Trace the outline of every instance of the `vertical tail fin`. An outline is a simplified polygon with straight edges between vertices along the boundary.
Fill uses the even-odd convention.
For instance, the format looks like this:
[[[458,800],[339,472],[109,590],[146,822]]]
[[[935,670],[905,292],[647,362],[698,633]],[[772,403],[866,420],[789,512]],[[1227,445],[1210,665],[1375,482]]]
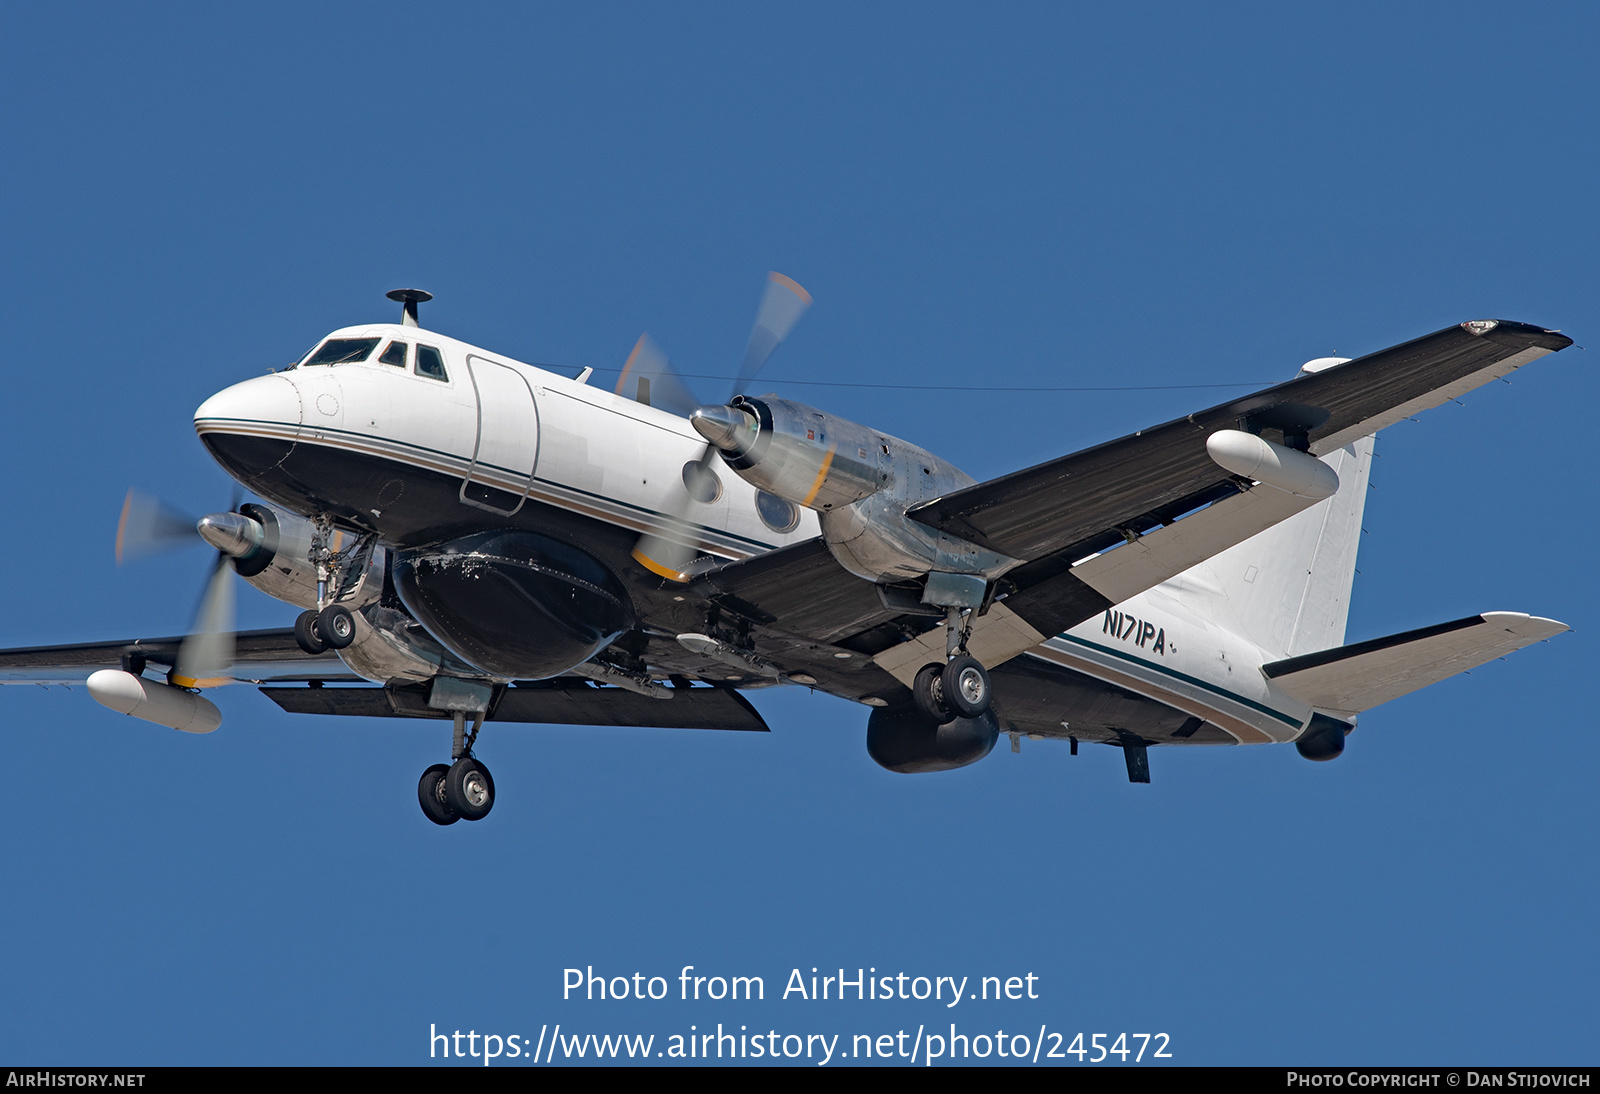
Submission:
[[[1341,485],[1334,496],[1216,556],[1174,581],[1183,598],[1205,598],[1213,617],[1274,656],[1290,657],[1343,644],[1375,436],[1366,436],[1322,458],[1337,472]]]

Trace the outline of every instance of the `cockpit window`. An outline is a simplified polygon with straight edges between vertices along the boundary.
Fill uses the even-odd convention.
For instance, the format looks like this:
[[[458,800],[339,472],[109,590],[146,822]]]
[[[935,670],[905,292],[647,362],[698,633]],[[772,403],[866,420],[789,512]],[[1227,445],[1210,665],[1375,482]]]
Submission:
[[[441,353],[436,348],[419,344],[417,347],[415,369],[417,374],[444,381],[448,379]]]
[[[346,339],[329,339],[305,362],[303,366],[332,365],[358,362],[366,360],[381,340],[377,338],[348,338]]]
[[[404,368],[406,364],[408,343],[397,341],[392,341],[379,358],[380,363]]]

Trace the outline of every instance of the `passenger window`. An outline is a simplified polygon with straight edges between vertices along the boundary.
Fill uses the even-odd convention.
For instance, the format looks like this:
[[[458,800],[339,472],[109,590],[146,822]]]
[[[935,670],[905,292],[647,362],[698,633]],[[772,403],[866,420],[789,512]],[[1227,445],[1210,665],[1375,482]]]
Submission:
[[[758,490],[755,499],[757,512],[764,524],[773,531],[782,534],[794,531],[798,526],[800,519],[799,509],[793,504],[768,492]]]
[[[397,341],[393,341],[379,358],[380,363],[405,368],[407,361],[408,343]]]
[[[435,348],[419,344],[417,347],[415,369],[417,374],[444,381],[448,379],[441,353]]]

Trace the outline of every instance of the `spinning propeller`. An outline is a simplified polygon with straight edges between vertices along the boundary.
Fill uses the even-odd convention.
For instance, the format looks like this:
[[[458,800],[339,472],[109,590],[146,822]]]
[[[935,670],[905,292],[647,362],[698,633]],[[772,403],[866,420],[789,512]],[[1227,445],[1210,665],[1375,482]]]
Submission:
[[[237,495],[230,510],[197,519],[153,497],[130,488],[121,513],[115,543],[117,561],[120,566],[126,558],[138,557],[189,546],[196,535],[219,551],[206,582],[193,626],[181,645],[172,679],[181,686],[192,687],[220,679],[231,669],[235,652],[235,593],[231,577],[235,560],[250,553],[260,544],[261,526],[238,512],[239,502]]]
[[[688,582],[690,565],[699,552],[692,544],[694,524],[689,520],[695,505],[715,500],[711,467],[719,448],[709,442],[699,457],[684,469],[685,489],[671,510],[660,515],[654,527],[644,533],[632,551],[633,557],[652,572],[675,582]],[[736,428],[737,420],[747,416],[724,405],[699,405],[681,378],[670,368],[666,356],[646,334],[635,345],[616,387],[617,394],[624,394],[631,378],[639,400],[693,418],[698,432],[709,436],[706,429]],[[771,272],[728,403],[742,395],[812,302],[811,295],[792,279],[780,273]]]

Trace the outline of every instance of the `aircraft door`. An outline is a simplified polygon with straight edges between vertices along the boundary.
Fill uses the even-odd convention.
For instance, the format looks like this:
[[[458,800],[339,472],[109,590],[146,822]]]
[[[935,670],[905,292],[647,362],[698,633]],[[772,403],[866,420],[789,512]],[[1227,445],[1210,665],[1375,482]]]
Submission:
[[[477,403],[477,434],[473,457],[459,494],[461,502],[502,515],[512,515],[522,508],[531,487],[539,446],[538,413],[530,382],[518,370],[472,353],[466,360]]]

